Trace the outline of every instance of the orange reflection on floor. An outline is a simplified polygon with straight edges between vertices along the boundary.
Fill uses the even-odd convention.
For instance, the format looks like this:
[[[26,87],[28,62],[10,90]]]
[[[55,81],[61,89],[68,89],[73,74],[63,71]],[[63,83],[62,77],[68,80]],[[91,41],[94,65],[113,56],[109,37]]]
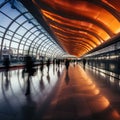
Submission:
[[[118,120],[116,119],[120,118],[119,113],[114,109],[112,109],[109,101],[106,97],[102,95],[99,89],[92,80],[79,65],[76,65],[75,67],[71,65],[69,68],[68,73],[65,69],[63,74],[61,77],[59,88],[58,92],[57,92],[55,97],[52,101],[50,107],[44,117],[45,118],[53,119],[51,118],[58,119],[76,119],[74,118],[81,119],[86,119],[91,118],[94,116],[97,118],[101,117],[102,118],[98,120]],[[111,118],[113,119],[108,119]]]

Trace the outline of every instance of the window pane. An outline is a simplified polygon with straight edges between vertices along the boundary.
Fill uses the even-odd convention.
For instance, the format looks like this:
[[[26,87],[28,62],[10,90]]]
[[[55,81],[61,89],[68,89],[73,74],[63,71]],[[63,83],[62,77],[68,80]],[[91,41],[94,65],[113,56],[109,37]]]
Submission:
[[[21,27],[17,30],[17,32],[18,34],[23,35],[24,35],[27,30]]]
[[[11,20],[7,17],[1,13],[0,14],[0,26],[3,26],[7,28],[10,23],[12,20]]]
[[[5,0],[0,0],[0,4],[2,4],[4,1]]]
[[[24,28],[29,29],[33,27],[33,25],[31,23],[27,22],[24,24],[23,23],[23,27],[26,27]]]
[[[20,48],[18,53],[21,54],[22,54],[23,50],[20,50]]]
[[[27,19],[23,16],[20,16],[16,21],[20,24],[21,24]]]
[[[21,44],[19,49],[23,49],[23,45]]]
[[[21,40],[19,39],[13,38],[12,41],[20,42],[19,41]]]
[[[0,34],[1,38],[3,35],[3,33],[1,31]]]
[[[0,31],[5,32],[6,29],[1,26],[0,27]]]
[[[18,43],[14,42],[12,42],[11,45],[12,48],[18,48]]]
[[[29,47],[27,46],[25,46],[25,50],[28,50]]]
[[[26,38],[30,37],[28,36],[32,34],[29,32],[28,31],[25,35]]]
[[[5,38],[10,40],[11,38],[11,36],[9,35],[5,35]]]
[[[3,7],[1,8],[1,12],[2,10],[7,16],[11,16],[9,17],[13,19],[20,14],[18,11],[11,8],[11,4],[9,3],[8,3]]]
[[[10,27],[9,30],[14,31],[20,26],[18,24],[14,22]]]
[[[36,36],[35,36],[32,34],[29,39],[32,41]]]
[[[17,34],[15,34],[14,37],[18,38],[16,39],[21,39],[22,36],[21,36]]]
[[[14,33],[14,32],[8,30],[7,33],[7,34],[12,36]]]
[[[6,46],[4,45],[9,46],[10,42],[9,40],[5,39],[4,38],[3,46]]]

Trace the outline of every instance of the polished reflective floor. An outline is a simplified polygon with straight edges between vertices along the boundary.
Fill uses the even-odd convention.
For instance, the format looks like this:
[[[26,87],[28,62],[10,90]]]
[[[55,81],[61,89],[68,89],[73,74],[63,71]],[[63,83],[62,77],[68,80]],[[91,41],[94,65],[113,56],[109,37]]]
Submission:
[[[45,65],[42,73],[40,70],[40,66],[37,67],[37,71],[35,75],[30,78],[30,94],[26,96],[25,94],[27,89],[27,74],[23,74],[23,69],[13,69],[8,72],[2,71],[0,73],[0,120],[47,120],[45,119],[52,120],[120,120],[120,85],[119,81],[111,77],[100,73],[95,70],[88,69],[87,66],[84,70],[81,65],[77,64],[76,65],[70,64],[68,71],[66,70],[64,64],[59,67],[55,65],[50,65],[49,72],[47,67]]]
[[[41,73],[39,65],[37,68],[37,72],[35,76],[32,76],[31,80],[30,78],[30,88],[31,94],[28,96],[25,95],[25,94],[27,87],[27,74],[24,75],[24,78],[22,74],[23,69],[19,69],[11,70],[7,73],[4,71],[0,72],[0,120],[35,120],[35,117],[41,115],[44,110],[52,97],[52,95],[54,92],[59,81],[59,77],[61,74],[64,67],[64,66],[57,69],[54,65],[53,67],[51,64],[50,69],[48,73],[48,69],[45,65],[42,73]]]

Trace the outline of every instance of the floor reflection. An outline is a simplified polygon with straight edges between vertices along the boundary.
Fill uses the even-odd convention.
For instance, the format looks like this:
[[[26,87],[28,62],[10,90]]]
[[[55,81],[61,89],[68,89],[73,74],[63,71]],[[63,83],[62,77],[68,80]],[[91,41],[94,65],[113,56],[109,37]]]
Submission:
[[[120,98],[120,94],[119,96],[120,89],[119,84],[119,80],[114,77],[111,76],[109,72],[106,73],[106,74],[99,72],[101,71],[91,69],[87,67],[86,73],[87,71],[87,73],[93,80],[97,85],[101,91],[103,95],[107,97],[109,100],[110,104],[108,108],[99,115],[103,114],[105,119],[105,116],[107,120],[119,120],[120,118],[120,104],[119,106],[120,102],[119,100]],[[103,116],[100,116],[101,120],[102,119],[101,117]]]
[[[49,71],[48,73],[48,68],[45,66],[41,68],[41,66],[38,66],[37,70],[38,70],[35,76],[31,76],[31,77],[28,82],[28,77],[27,73],[24,73],[23,69],[19,69],[9,70],[7,73],[3,71],[0,72],[0,79],[1,77],[0,84],[0,116],[2,120],[7,120],[13,118],[11,119],[18,120],[24,120],[22,119],[29,120],[27,119],[32,120],[39,116],[37,115],[36,117],[36,107],[37,105],[37,110],[40,111],[39,109],[42,109],[41,105],[42,106],[48,102],[50,96],[52,91],[54,90],[54,88],[58,82],[59,77],[57,72],[56,71],[52,71],[56,69],[54,65],[54,69],[53,69],[53,65],[50,65],[49,67]],[[29,96],[25,96],[25,92],[26,94],[29,90],[30,94]],[[63,68],[58,70],[60,75],[63,69]]]
[[[70,65],[68,71],[63,70],[66,73],[64,79],[61,79],[61,84],[59,90],[59,91],[51,103],[53,103],[47,111],[43,118],[44,119],[56,119],[54,120],[61,119],[70,119],[93,120],[119,120],[120,118],[119,112],[120,112],[116,107],[113,107],[113,104],[111,102],[112,99],[109,97],[114,97],[114,95],[111,95],[109,90],[107,87],[106,89],[102,87],[97,86],[97,85],[93,79],[86,73],[87,69],[86,67],[85,71],[78,65]],[[109,96],[105,96],[107,95],[101,91],[103,90],[108,93],[106,94]],[[95,78],[96,82],[98,79]],[[120,94],[119,97],[117,98],[120,98]],[[69,79],[69,83],[68,81]]]
[[[33,120],[38,119],[36,117],[37,107],[37,103],[34,101],[33,101],[31,96],[30,95],[26,97],[26,101],[22,107],[22,112],[23,116],[22,114],[23,120]]]
[[[4,73],[5,77],[5,89],[8,90],[9,89],[10,79],[10,72],[9,71],[5,71]]]
[[[118,77],[119,76],[115,77],[117,76],[112,74],[112,73],[104,71],[102,72],[99,71],[99,69],[97,70],[98,69],[94,70],[89,68],[89,70],[87,67],[87,73],[89,71],[90,74],[88,75],[93,76],[98,80],[98,82],[99,80],[102,85],[103,86],[107,86],[116,91],[116,92],[120,92],[120,90],[119,79],[117,79]]]
[[[41,75],[40,84],[40,89],[42,92],[45,88],[44,82],[43,79],[43,74]]]
[[[50,78],[49,71],[46,77],[48,81],[49,85],[50,83]]]
[[[68,85],[70,80],[69,75],[69,70],[70,69],[66,70],[66,74],[65,79],[66,85]]]
[[[65,65],[60,66],[54,65],[49,65],[49,73],[47,66],[42,67],[38,66],[36,74],[29,79],[31,81],[28,81],[28,75],[22,71],[24,69],[19,69],[11,70],[6,73],[4,71],[0,72],[0,79],[1,77],[0,84],[0,116],[2,120],[6,120],[10,119],[15,120],[41,120],[42,116],[44,118],[48,117],[48,112],[44,114],[47,109],[50,112],[49,117],[58,120],[58,118],[62,120],[63,118],[68,119],[73,119],[90,120],[119,120],[120,116],[119,114],[120,110],[120,101],[119,103],[120,95],[116,91],[112,93],[113,87],[119,88],[119,84],[120,84],[117,80],[104,75],[100,75],[98,71],[91,72],[87,69],[87,65],[85,70],[78,65],[79,64],[73,65],[72,66],[71,62],[68,70],[66,70]],[[25,92],[28,90],[31,93],[27,96],[25,96]],[[52,105],[52,109],[50,109],[49,105]],[[51,115],[52,111],[54,113]]]

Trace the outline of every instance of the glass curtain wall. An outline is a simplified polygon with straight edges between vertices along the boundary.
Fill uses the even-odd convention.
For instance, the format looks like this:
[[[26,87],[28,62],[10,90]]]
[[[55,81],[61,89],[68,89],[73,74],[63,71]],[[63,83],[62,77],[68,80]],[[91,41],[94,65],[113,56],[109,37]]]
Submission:
[[[0,60],[2,60],[5,55],[8,55],[13,58],[16,58],[17,60],[23,57],[27,54],[28,54],[37,58],[38,59],[42,56],[46,57],[53,58],[61,57],[67,54],[64,51],[52,38],[37,21],[22,4],[17,0],[0,0]]]

